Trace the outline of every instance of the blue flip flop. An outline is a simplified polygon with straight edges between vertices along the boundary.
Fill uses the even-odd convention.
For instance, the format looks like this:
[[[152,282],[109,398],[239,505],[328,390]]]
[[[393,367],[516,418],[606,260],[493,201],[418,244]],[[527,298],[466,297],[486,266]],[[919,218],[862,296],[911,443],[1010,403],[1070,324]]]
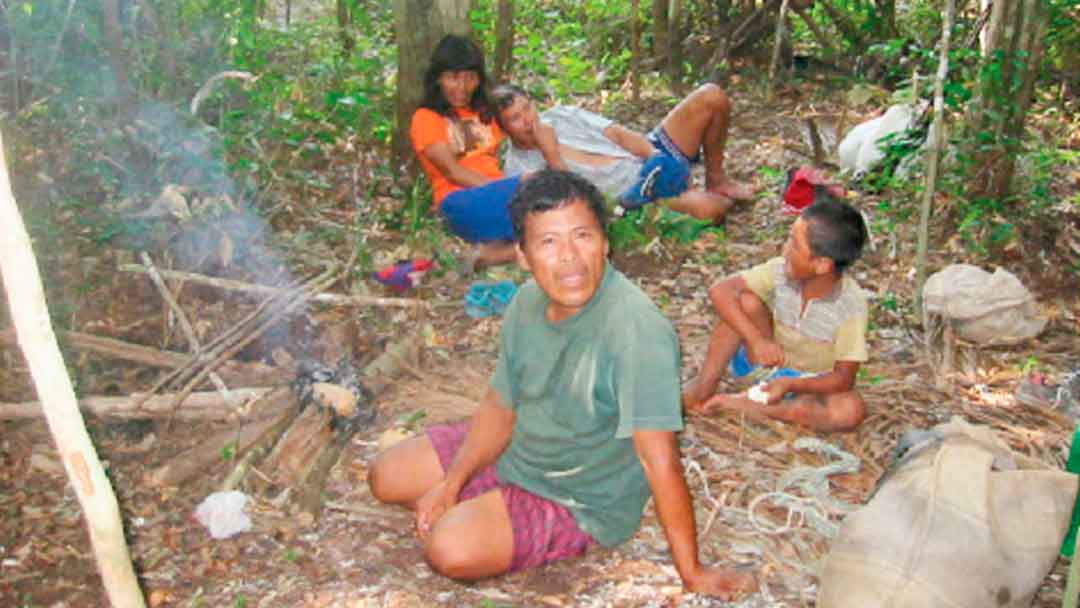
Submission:
[[[516,293],[518,287],[511,279],[501,281],[478,281],[473,283],[464,298],[465,302],[465,313],[472,318],[483,318],[494,315],[501,315]]]

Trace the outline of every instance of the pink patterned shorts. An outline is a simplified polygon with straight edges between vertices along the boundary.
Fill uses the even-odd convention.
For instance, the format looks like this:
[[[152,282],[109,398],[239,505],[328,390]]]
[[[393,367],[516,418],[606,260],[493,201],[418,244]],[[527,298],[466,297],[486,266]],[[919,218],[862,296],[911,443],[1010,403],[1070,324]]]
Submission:
[[[590,535],[580,529],[570,511],[561,505],[516,486],[499,481],[494,464],[475,472],[458,495],[460,501],[465,501],[495,489],[500,491],[510,516],[513,534],[513,556],[509,573],[580,555],[595,541]],[[456,423],[430,427],[425,431],[439,458],[445,472],[464,441],[470,425],[469,420]]]

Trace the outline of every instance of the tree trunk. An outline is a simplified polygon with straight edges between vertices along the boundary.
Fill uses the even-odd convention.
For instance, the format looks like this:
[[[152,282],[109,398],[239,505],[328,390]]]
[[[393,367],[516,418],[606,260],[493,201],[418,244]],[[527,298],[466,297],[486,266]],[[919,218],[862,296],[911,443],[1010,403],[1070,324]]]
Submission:
[[[427,2],[418,2],[407,0],[394,0],[393,5],[398,51],[397,127],[393,145],[395,156],[401,162],[407,162],[413,159],[409,136],[409,125],[412,115],[419,106],[423,96],[423,79],[433,49],[446,34],[451,33],[467,36],[471,35],[471,26],[468,18],[469,0],[434,0]]]
[[[669,0],[653,0],[652,10],[653,24],[653,56],[656,58],[658,66],[666,66],[670,59],[669,36]]]
[[[1021,150],[1021,141],[1025,129],[1027,112],[1030,108],[1033,100],[1035,82],[1038,76],[1045,45],[1044,35],[1046,10],[1045,3],[1038,0],[1025,0],[1023,6],[1023,14],[1017,27],[1018,32],[1017,56],[1024,61],[1015,68],[1024,70],[1019,79],[1018,93],[1012,104],[1014,118],[1006,122],[1004,130],[1005,151],[1001,161],[1001,167],[995,174],[995,179],[991,186],[991,192],[995,198],[1004,198],[1010,193],[1016,165],[1016,160]]]
[[[102,4],[103,18],[103,30],[109,55],[109,61],[113,72],[115,91],[104,91],[105,98],[112,97],[114,93],[117,104],[122,114],[127,114],[132,104],[132,91],[126,70],[126,57],[123,49],[122,30],[120,24],[117,0],[103,0]]]
[[[684,0],[670,0],[670,11],[668,25],[668,47],[669,51],[667,63],[667,71],[671,82],[676,90],[681,92],[681,87],[683,71],[683,61],[684,15]]]
[[[175,27],[170,24],[162,24],[160,16],[152,1],[146,0],[139,0],[138,4],[142,15],[149,25],[157,42],[160,59],[160,66],[166,76],[162,80],[162,90],[156,92],[166,98],[172,98],[179,82],[175,52],[174,51],[176,38]]]
[[[631,43],[632,47],[630,80],[631,88],[631,100],[636,103],[640,98],[640,70],[641,60],[640,37],[640,22],[638,16],[640,5],[640,0],[631,0]]]
[[[337,22],[342,58],[349,58],[355,45],[355,41],[351,34],[350,29],[352,22],[352,8],[354,0],[337,0],[336,5],[337,11]]]
[[[1043,36],[1046,14],[1042,3],[1036,0],[993,3],[985,35],[985,51],[982,57],[976,91],[970,106],[966,128],[968,141],[967,154],[971,164],[968,169],[969,197],[973,199],[984,198],[1003,200],[1008,197],[1026,121],[1026,114],[1032,102],[1035,80],[1038,76],[1044,45]]]
[[[41,280],[28,235],[11,191],[2,140],[0,136],[0,223],[4,228],[0,233],[0,266],[11,315],[37,391],[43,402],[48,425],[70,481],[86,517],[92,547],[108,598],[113,606],[142,608],[145,603],[132,566],[116,498],[87,433],[52,327]]]
[[[931,140],[926,162],[925,189],[921,206],[916,259],[916,278],[915,311],[925,328],[930,326],[924,314],[922,292],[926,277],[926,264],[928,241],[928,226],[936,190],[941,151],[944,141],[944,86],[948,73],[948,61],[955,10],[955,0],[945,0],[945,11],[941,43],[939,49],[939,63],[934,85],[934,114]]]
[[[515,31],[514,22],[513,0],[498,0],[496,32],[496,42],[494,68],[494,82],[503,82],[507,81],[512,69],[513,49]]]

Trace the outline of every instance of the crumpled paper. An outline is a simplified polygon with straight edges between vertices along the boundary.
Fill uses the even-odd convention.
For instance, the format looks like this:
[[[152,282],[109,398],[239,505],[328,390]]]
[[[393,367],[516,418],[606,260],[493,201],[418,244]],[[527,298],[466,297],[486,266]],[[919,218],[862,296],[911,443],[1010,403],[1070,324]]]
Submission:
[[[209,495],[196,507],[195,514],[196,519],[208,530],[214,539],[226,539],[243,532],[249,531],[252,527],[252,522],[249,516],[243,510],[249,498],[242,492],[236,490],[226,492],[216,492]]]

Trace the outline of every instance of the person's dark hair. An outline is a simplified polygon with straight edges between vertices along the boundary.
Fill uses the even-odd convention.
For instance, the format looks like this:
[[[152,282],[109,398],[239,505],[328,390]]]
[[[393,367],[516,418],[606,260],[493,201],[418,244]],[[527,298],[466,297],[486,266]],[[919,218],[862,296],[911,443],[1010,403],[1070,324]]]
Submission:
[[[607,213],[603,196],[596,186],[579,175],[566,171],[544,169],[521,181],[510,202],[511,218],[516,242],[523,243],[525,236],[525,221],[530,213],[540,213],[564,207],[580,200],[586,203],[598,221],[601,230],[606,231]]]
[[[861,213],[849,204],[839,200],[827,193],[819,194],[814,203],[802,211],[801,216],[807,225],[807,233],[811,252],[815,255],[832,259],[836,272],[840,274],[859,258],[868,236],[867,229]]]
[[[420,106],[434,111],[442,115],[453,118],[452,107],[443,94],[438,79],[445,71],[472,71],[477,73],[479,84],[470,102],[470,108],[479,114],[485,123],[494,118],[487,91],[488,83],[483,52],[471,39],[449,33],[438,44],[434,50],[424,77],[424,96]]]
[[[495,117],[501,127],[505,130],[501,117],[501,112],[511,106],[518,97],[522,97],[528,101],[532,98],[524,89],[517,85],[508,83],[498,85],[492,89],[491,96],[495,109]]]

